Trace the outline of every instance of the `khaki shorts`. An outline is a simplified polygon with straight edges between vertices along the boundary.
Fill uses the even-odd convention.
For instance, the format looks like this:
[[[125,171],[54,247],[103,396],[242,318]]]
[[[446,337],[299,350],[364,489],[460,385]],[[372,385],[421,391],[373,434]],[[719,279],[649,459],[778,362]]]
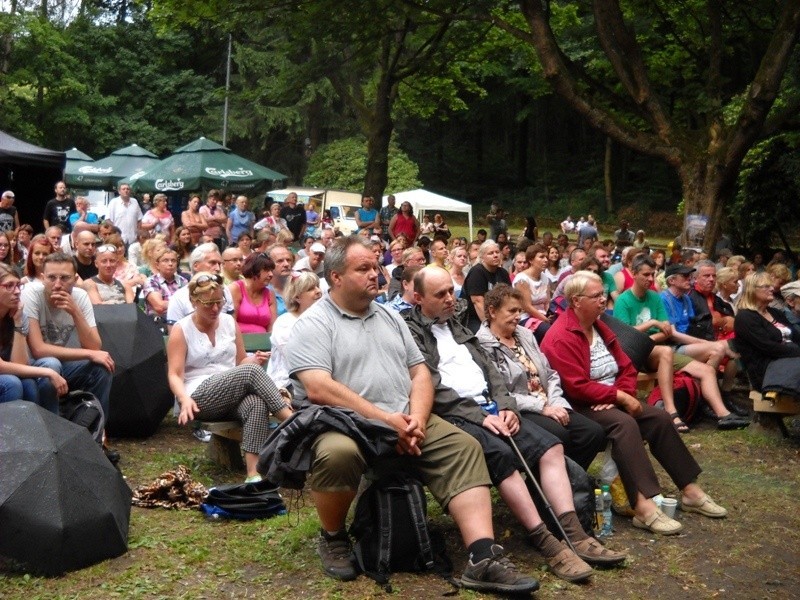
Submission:
[[[673,369],[675,373],[681,370],[686,367],[689,363],[693,361],[694,359],[684,354],[680,354],[677,352],[673,352]]]
[[[385,459],[372,467],[379,473],[400,468],[409,469],[418,475],[437,501],[446,508],[452,498],[471,488],[491,485],[481,446],[473,437],[435,415],[431,415],[427,423],[426,438],[421,447],[422,453],[419,457],[401,456]],[[308,482],[312,490],[320,492],[357,491],[362,476],[368,467],[358,446],[351,438],[337,432],[327,432],[318,436],[313,444],[314,456]]]

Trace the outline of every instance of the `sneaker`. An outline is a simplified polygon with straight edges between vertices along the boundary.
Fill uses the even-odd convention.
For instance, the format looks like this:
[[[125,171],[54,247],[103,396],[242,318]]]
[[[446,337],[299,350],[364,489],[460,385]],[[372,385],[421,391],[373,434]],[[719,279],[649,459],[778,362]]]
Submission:
[[[331,577],[343,581],[349,581],[355,579],[358,574],[353,562],[351,543],[346,531],[344,529],[332,537],[322,529],[318,540],[317,553],[321,560],[324,572]]]
[[[211,432],[200,428],[197,428],[192,431],[193,436],[199,441],[203,443],[209,443],[212,435]]]
[[[723,518],[727,516],[727,510],[716,503],[706,494],[700,501],[689,503],[686,498],[682,496],[680,505],[683,512],[694,512],[712,518]]]
[[[728,415],[719,418],[717,422],[717,428],[720,430],[727,430],[743,428],[750,425],[750,418],[739,416],[733,413],[729,413]]]
[[[519,594],[533,592],[539,588],[538,580],[520,573],[515,565],[503,554],[504,550],[500,545],[494,544],[491,549],[493,555],[474,564],[470,558],[461,577],[461,582],[464,588],[478,591]]]

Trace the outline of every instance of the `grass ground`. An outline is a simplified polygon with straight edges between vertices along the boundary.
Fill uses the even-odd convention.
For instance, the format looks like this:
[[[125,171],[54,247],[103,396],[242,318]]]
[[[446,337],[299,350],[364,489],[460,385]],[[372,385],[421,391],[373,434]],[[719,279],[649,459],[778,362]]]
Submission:
[[[684,438],[705,470],[700,483],[731,512],[728,519],[716,522],[693,514],[677,513],[686,528],[682,535],[663,539],[632,528],[629,520],[617,517],[611,547],[630,552],[625,568],[596,572],[590,584],[579,586],[562,583],[544,570],[542,558],[527,548],[518,526],[499,504],[495,511],[496,534],[518,564],[542,580],[538,598],[797,598],[800,587],[800,450],[795,442],[768,439],[747,431],[719,433],[703,422]],[[313,545],[318,524],[307,496],[285,492],[289,515],[256,522],[208,521],[198,512],[132,508],[128,554],[62,577],[46,578],[29,575],[8,561],[0,564],[0,598],[27,600],[43,599],[174,598],[370,598],[387,595],[364,576],[351,583],[336,582],[322,575]],[[207,485],[240,480],[243,475],[220,470],[204,458],[204,447],[169,416],[155,435],[147,440],[115,440],[113,445],[123,453],[122,469],[131,488],[150,482],[161,473],[182,463],[192,469],[195,478]],[[392,578],[395,596],[411,599],[439,597],[450,591],[449,585],[433,575],[396,574]],[[432,514],[445,533],[457,575],[463,567],[464,557],[453,523],[432,505]],[[668,496],[677,492],[661,469],[659,475]],[[459,597],[478,598],[477,594],[461,591]]]

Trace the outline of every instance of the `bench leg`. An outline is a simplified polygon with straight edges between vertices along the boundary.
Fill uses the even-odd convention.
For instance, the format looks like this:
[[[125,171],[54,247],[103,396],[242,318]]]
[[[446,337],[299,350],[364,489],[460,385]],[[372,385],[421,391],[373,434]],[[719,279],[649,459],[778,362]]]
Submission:
[[[222,467],[235,471],[245,471],[245,466],[242,456],[240,444],[238,441],[217,435],[212,433],[211,440],[207,446],[206,453],[209,460]]]
[[[788,431],[783,421],[783,415],[779,414],[762,412],[754,412],[750,427],[752,431],[773,437],[785,438],[789,437]]]

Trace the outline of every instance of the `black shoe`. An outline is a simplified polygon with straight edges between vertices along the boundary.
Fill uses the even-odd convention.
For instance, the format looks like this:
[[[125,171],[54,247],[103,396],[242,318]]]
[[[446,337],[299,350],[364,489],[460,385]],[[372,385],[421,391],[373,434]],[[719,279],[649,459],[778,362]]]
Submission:
[[[717,428],[721,430],[727,430],[743,428],[750,425],[750,419],[748,418],[739,416],[733,413],[727,415],[718,419],[717,424]]]
[[[464,588],[480,591],[518,594],[534,592],[539,588],[538,580],[520,573],[517,568],[504,554],[501,546],[494,544],[491,549],[492,557],[484,559],[475,564],[469,559],[461,578],[461,582]]]
[[[117,466],[121,458],[121,456],[119,452],[104,446],[103,449],[105,455],[111,463],[115,466]]]
[[[701,405],[701,412],[703,417],[712,420],[717,421],[719,418],[714,412],[707,402],[703,401]]]
[[[728,411],[742,417],[750,417],[750,411],[738,405],[730,398],[728,394],[723,393],[722,397],[724,406],[726,407]]]
[[[354,579],[359,575],[353,563],[352,548],[347,533],[344,529],[332,537],[321,529],[318,543],[317,552],[321,559],[323,568],[326,574],[341,581],[349,581]]]

